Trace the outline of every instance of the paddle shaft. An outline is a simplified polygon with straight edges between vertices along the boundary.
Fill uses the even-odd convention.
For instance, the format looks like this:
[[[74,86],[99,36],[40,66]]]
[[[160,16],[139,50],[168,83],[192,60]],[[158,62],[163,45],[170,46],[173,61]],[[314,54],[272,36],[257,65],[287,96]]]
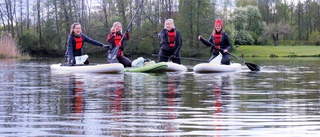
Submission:
[[[225,52],[232,56],[239,60],[240,60],[240,61],[245,63],[246,62],[242,59],[234,55],[229,52]]]
[[[238,57],[234,55],[229,52],[225,52],[239,60],[247,65],[248,68],[252,71],[260,71],[260,66],[257,65],[252,63],[249,63]]]
[[[260,71],[260,66],[257,65],[252,63],[249,63],[238,57],[234,55],[229,52],[225,52],[228,54],[232,56],[233,57],[234,57],[247,65],[248,68],[252,71]],[[209,41],[206,41],[209,43],[214,46],[214,44]],[[220,49],[221,52],[225,51],[223,50],[225,49]]]
[[[125,33],[127,33],[132,25],[133,20],[141,7],[141,6],[144,1],[145,0],[142,0],[137,9],[135,13],[130,22],[125,31]],[[116,46],[120,46],[120,45],[123,40],[125,35],[123,35],[118,45]]]
[[[180,57],[175,57],[173,58],[178,58],[188,60],[196,61],[205,62],[209,62],[206,60],[204,60],[192,58]],[[152,54],[152,56],[159,56],[164,57],[171,58],[171,56],[167,56],[155,54]]]

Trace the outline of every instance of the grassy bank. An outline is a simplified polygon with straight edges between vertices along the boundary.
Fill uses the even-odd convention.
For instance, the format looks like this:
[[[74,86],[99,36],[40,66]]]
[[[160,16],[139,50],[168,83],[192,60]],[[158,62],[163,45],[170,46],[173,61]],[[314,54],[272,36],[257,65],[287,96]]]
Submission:
[[[234,46],[233,50],[231,52],[236,55],[243,57],[320,57],[320,46]]]

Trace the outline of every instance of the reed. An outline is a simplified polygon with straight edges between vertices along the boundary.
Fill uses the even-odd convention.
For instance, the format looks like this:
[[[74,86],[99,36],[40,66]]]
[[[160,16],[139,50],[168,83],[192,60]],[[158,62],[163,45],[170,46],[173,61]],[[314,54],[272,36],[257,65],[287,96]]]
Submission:
[[[23,56],[20,53],[16,43],[12,37],[10,33],[4,32],[2,32],[0,36],[0,58],[19,58]]]

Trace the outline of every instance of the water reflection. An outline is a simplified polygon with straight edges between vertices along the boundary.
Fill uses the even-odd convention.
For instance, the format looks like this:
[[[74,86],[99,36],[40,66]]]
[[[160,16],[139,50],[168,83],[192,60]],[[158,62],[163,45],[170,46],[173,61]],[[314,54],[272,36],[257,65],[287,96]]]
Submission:
[[[228,99],[228,95],[230,95],[231,94],[225,91],[229,90],[227,89],[230,84],[230,78],[227,74],[227,76],[222,76],[221,79],[221,83],[215,82],[212,84],[214,85],[213,90],[214,109],[213,113],[213,118],[216,123],[215,127],[215,131],[220,131],[223,127],[224,126],[220,124],[221,122],[221,118],[223,113],[227,113],[226,109],[223,108],[226,108]]]
[[[183,91],[183,87],[180,84],[182,75],[177,73],[169,73],[168,75],[165,73],[158,74],[146,73],[131,73],[126,75],[125,85],[127,90],[132,92],[131,98],[126,98],[131,100],[131,111],[132,115],[126,118],[126,122],[129,122],[131,131],[129,134],[131,136],[170,136],[170,134],[178,131],[177,125],[177,121],[179,109],[178,109],[181,103],[180,91]]]
[[[74,136],[79,135],[91,136],[102,135],[109,135],[116,136],[120,135],[122,127],[117,123],[121,123],[123,106],[122,102],[124,97],[124,83],[123,85],[124,78],[124,74],[83,74],[61,73],[53,72],[51,78],[51,80],[55,88],[61,91],[60,100],[58,106],[61,106],[60,116],[61,114],[63,118],[60,122],[60,128],[54,130],[50,130],[49,133],[62,134],[69,134]]]
[[[73,78],[71,79],[70,80],[70,85],[69,90],[71,91],[67,92],[71,94],[70,96],[69,94],[70,100],[70,102],[71,104],[69,108],[70,108],[71,113],[81,114],[83,111],[84,104],[83,99],[84,90],[83,89],[83,84],[85,84],[81,81],[77,81],[77,80]]]
[[[24,62],[14,61],[0,62],[0,75],[2,79],[0,79],[0,136],[7,136],[280,136],[319,136],[320,118],[319,114],[320,94],[318,62],[310,62],[314,65],[282,63],[286,65],[263,66],[263,71],[254,74],[247,70],[235,73],[209,74],[196,74],[192,72],[176,73],[157,73],[91,74],[52,73],[48,63],[28,61]]]
[[[177,120],[179,117],[179,109],[177,109],[181,107],[181,91],[183,91],[183,88],[180,88],[181,80],[181,74],[170,73],[164,76],[165,77],[162,82],[163,82],[164,87],[161,92],[164,98],[163,99],[163,104],[160,105],[164,107],[167,107],[166,111],[164,108],[163,112],[166,113],[166,117],[163,118],[169,120],[163,124],[165,130],[169,133],[173,133],[177,131],[179,131],[178,124],[175,122],[171,122]]]
[[[199,104],[199,111],[204,113],[194,114],[188,125],[191,127],[193,126],[197,126],[199,130],[194,130],[189,133],[191,135],[203,135],[222,136],[227,135],[227,130],[231,130],[235,127],[231,125],[232,121],[228,117],[234,113],[235,109],[235,104],[234,98],[236,97],[233,93],[234,88],[233,81],[234,77],[230,77],[233,75],[239,75],[239,73],[224,73],[220,74],[194,74],[194,79],[197,85],[199,85],[194,87],[200,91],[198,99],[201,104]],[[201,126],[198,124],[202,123]]]

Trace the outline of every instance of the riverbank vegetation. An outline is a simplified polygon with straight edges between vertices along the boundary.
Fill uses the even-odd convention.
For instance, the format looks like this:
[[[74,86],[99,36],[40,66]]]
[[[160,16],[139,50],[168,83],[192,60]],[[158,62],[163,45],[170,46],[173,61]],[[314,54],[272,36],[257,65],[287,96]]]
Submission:
[[[274,46],[255,46],[249,45],[251,46],[247,46],[241,45],[243,46],[237,46],[233,48],[232,53],[242,57],[320,57],[320,46],[288,46],[284,45]]]
[[[205,48],[203,44],[196,39],[199,34],[206,38],[212,33],[214,20],[219,18],[223,20],[223,27],[229,35],[233,45],[239,45],[240,48],[234,48],[234,52],[238,52],[244,56],[293,56],[300,55],[299,48],[300,46],[315,45],[320,45],[320,17],[318,12],[320,8],[320,2],[316,0],[294,1],[278,0],[199,0],[144,0],[143,7],[133,21],[133,24],[130,29],[130,40],[125,42],[126,46],[125,51],[126,56],[141,54],[151,55],[153,53],[157,53],[159,49],[159,40],[156,33],[163,29],[165,20],[172,17],[175,21],[175,25],[182,35],[183,45],[181,52],[181,56],[192,57],[201,56],[208,53],[208,48]],[[0,31],[9,32],[17,44],[20,53],[27,54],[35,57],[39,56],[43,57],[64,56],[66,48],[66,42],[70,29],[70,25],[75,22],[81,23],[83,32],[90,37],[106,44],[106,36],[109,32],[113,22],[118,21],[122,23],[124,28],[126,28],[141,0],[103,0],[99,1],[85,0],[28,0],[26,1],[10,0],[0,2],[0,24]],[[85,43],[85,51],[89,54],[103,54],[106,52],[96,47]],[[269,50],[264,48],[269,46],[281,51],[283,45],[289,45],[290,48],[284,47],[284,53],[265,52]],[[261,48],[255,48],[255,46],[261,46]],[[248,49],[256,49],[252,52]],[[297,51],[290,51],[297,48]],[[305,56],[307,52],[301,55]]]
[[[12,37],[10,33],[6,33],[4,32],[0,34],[0,59],[7,58],[29,58],[29,56],[21,54],[16,43]]]

